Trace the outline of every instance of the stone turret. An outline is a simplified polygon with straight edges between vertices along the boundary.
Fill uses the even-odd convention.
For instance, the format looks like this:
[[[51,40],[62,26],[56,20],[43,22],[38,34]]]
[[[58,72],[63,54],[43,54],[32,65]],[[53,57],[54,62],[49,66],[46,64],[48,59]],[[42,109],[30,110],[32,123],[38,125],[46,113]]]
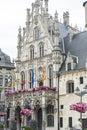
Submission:
[[[22,37],[21,32],[21,27],[19,27],[18,32],[18,43],[17,50],[17,54],[18,60],[20,58],[21,48]]]
[[[87,30],[87,2],[86,0],[83,4],[83,5],[85,8],[85,27]]]
[[[53,61],[54,67],[54,71],[59,70],[59,68],[61,64],[61,50],[59,46],[59,36],[58,23],[58,14],[56,10],[55,14],[54,23],[54,39],[53,52],[52,51],[53,55]],[[55,71],[55,75],[56,77],[56,73]],[[55,83],[55,85],[56,85],[56,84]]]
[[[48,0],[44,0],[45,4],[45,13],[47,16],[48,12]]]
[[[40,2],[40,0],[36,0],[35,5],[34,3],[35,11],[35,15],[39,15]]]
[[[63,13],[63,22],[66,26],[69,25],[69,12],[67,11]]]
[[[58,14],[56,10],[55,14],[54,23],[54,48],[58,50],[60,50],[59,45],[59,36],[58,23]]]
[[[18,44],[20,45],[22,40],[21,29],[21,27],[19,27],[18,32]]]
[[[30,23],[30,9],[25,10],[27,11],[26,23],[26,27],[29,27]]]

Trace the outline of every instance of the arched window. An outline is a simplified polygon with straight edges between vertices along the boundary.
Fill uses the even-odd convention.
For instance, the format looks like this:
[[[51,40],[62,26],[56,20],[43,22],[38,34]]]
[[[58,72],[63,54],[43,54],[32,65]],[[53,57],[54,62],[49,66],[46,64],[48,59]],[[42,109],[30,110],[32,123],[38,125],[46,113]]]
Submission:
[[[67,93],[74,93],[74,82],[72,81],[68,81],[67,84],[67,88],[66,89]]]
[[[29,88],[33,88],[33,83],[34,81],[33,82],[34,78],[33,76],[35,75],[32,73],[32,70],[30,70],[29,73]]]
[[[34,58],[34,46],[30,46],[30,60],[33,60]]]
[[[49,86],[52,87],[53,85],[53,66],[51,64],[49,67]]]
[[[40,43],[39,46],[39,51],[40,57],[43,57],[44,55],[44,44]]]
[[[68,63],[67,66],[67,70],[70,71],[71,69],[71,63]]]
[[[3,85],[3,75],[0,75],[0,87],[4,86]]]
[[[11,87],[12,85],[12,75],[9,73],[5,75],[5,87]]]
[[[54,125],[54,116],[52,115],[48,115],[47,118],[47,126],[49,127],[53,127]]]
[[[24,89],[25,85],[25,74],[22,70],[21,75],[21,89]]]
[[[47,114],[54,114],[54,106],[50,104],[47,106]]]
[[[54,126],[54,106],[49,104],[47,107],[46,111],[47,113],[46,112],[47,116],[47,126],[50,127]]]
[[[34,39],[37,40],[39,39],[40,35],[40,31],[38,27],[35,27],[34,30]]]

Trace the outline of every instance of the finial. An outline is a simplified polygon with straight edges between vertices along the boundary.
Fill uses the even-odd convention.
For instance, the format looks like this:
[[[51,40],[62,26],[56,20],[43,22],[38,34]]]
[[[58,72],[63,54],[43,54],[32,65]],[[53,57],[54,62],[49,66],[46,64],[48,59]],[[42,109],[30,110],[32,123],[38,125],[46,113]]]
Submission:
[[[18,34],[18,43],[20,43],[22,38],[21,33],[21,27],[19,25]]]
[[[18,31],[21,36],[21,27],[20,25]]]
[[[56,10],[55,15],[55,20],[58,21],[58,14]]]

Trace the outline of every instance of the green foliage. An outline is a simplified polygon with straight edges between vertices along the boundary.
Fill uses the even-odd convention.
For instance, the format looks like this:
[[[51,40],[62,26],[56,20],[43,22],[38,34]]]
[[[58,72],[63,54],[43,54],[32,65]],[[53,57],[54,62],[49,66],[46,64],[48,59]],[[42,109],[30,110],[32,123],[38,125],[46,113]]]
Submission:
[[[24,130],[32,130],[32,128],[28,126],[26,126],[25,125]]]
[[[0,123],[0,128],[4,128],[4,127],[3,123]]]
[[[83,129],[86,130],[87,130],[87,128]]]
[[[37,122],[34,120],[30,120],[29,122],[29,126],[33,129],[31,130],[37,130]]]
[[[17,128],[17,122],[15,120],[11,120],[10,125],[10,129],[12,130],[16,130]]]

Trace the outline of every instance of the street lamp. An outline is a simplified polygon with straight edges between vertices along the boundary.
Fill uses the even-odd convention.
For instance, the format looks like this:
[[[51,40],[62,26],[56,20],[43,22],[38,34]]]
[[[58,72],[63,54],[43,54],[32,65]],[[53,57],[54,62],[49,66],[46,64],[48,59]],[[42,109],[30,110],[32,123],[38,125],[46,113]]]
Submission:
[[[82,103],[82,96],[87,93],[87,85],[82,89],[80,91],[79,87],[76,87],[75,92],[76,95],[79,96],[80,96],[80,103]],[[82,122],[82,112],[80,112],[80,118]]]
[[[60,122],[59,109],[59,104],[60,106],[59,97],[59,83],[60,73],[58,71],[57,75],[58,79],[58,85],[57,94],[57,98],[58,102],[57,100],[58,107],[57,105],[58,109],[58,130],[60,130]]]

